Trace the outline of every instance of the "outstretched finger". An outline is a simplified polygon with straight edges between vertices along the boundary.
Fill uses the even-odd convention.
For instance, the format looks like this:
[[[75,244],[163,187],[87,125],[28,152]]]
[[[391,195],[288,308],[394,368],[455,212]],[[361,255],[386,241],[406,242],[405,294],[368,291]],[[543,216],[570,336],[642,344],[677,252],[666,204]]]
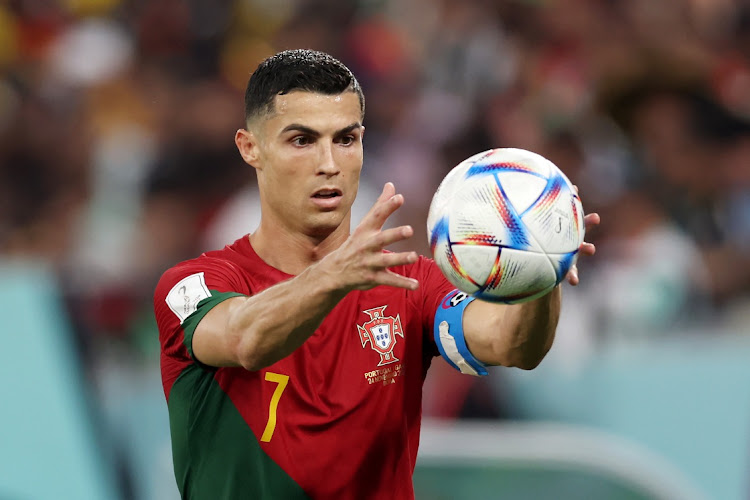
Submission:
[[[419,282],[415,279],[399,275],[389,270],[385,270],[378,274],[376,281],[381,285],[390,286],[407,289],[408,290],[416,290],[419,286]]]
[[[589,213],[584,216],[584,221],[586,229],[588,230],[600,224],[601,218],[598,213]]]
[[[404,203],[404,197],[400,194],[396,194],[385,200],[379,199],[361,221],[358,227],[370,229],[378,229],[382,228],[388,218]],[[380,198],[384,198],[382,194]]]
[[[566,276],[566,278],[569,284],[575,286],[579,284],[579,279],[577,267],[576,265],[573,265],[568,272]]]
[[[368,249],[378,251],[396,242],[410,238],[414,233],[413,228],[407,225],[380,231],[372,236],[371,241],[368,245]]]
[[[396,193],[394,184],[392,182],[388,182],[384,184],[383,190],[376,201],[376,204],[387,200],[392,197]]]
[[[404,265],[412,264],[416,262],[418,258],[416,252],[403,252],[401,253],[383,253],[379,255],[376,261],[376,265],[379,267],[384,268],[394,267]]]
[[[596,251],[596,249],[595,245],[587,242],[583,242],[581,246],[579,248],[579,252],[581,255],[590,256],[594,255]]]

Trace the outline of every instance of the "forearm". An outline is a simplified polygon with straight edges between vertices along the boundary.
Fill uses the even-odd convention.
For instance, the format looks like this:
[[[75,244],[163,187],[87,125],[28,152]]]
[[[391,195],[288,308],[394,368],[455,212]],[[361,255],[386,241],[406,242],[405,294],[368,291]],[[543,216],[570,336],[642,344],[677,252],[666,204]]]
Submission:
[[[485,364],[533,369],[539,364],[552,346],[561,308],[561,287],[557,286],[554,290],[539,299],[515,305],[502,305],[476,301],[468,307],[476,307],[473,322],[480,316],[484,319],[481,326],[472,328],[471,335],[468,330],[466,336],[467,345],[474,356]]]
[[[294,278],[271,287],[256,295],[248,298],[234,306],[228,317],[227,326],[229,336],[235,345],[236,355],[243,367],[250,370],[257,370],[270,365],[287,356],[302,345],[316,330],[326,316],[348,292],[337,286],[331,276],[316,266],[312,266]]]
[[[548,294],[538,299],[521,304],[511,310],[509,321],[516,326],[512,346],[512,351],[516,366],[526,369],[535,368],[544,358],[551,347],[553,342],[561,308],[561,287],[557,286]]]

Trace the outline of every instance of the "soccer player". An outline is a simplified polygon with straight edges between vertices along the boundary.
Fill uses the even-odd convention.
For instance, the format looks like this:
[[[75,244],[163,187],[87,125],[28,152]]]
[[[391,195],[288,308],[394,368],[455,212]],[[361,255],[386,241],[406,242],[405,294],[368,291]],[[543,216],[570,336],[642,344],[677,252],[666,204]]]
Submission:
[[[511,306],[482,302],[457,292],[431,260],[409,252],[384,252],[386,246],[413,236],[409,226],[382,229],[386,221],[405,201],[390,182],[354,232],[350,231],[350,209],[355,198],[363,160],[364,96],[351,70],[327,54],[304,50],[284,51],[263,61],[250,78],[245,95],[246,128],[237,131],[235,141],[242,159],[256,170],[262,211],[258,230],[221,249],[179,264],[165,272],[155,290],[154,305],[160,334],[163,386],[168,403],[175,474],[182,497],[193,499],[410,499],[420,431],[422,384],[432,358],[441,354],[462,373],[485,375],[487,365],[499,365],[532,369],[551,347],[561,304],[560,287],[538,300]],[[591,255],[594,246],[585,243],[580,252]],[[572,270],[567,280],[577,283],[576,270]],[[596,215],[588,215],[587,223],[597,224]]]

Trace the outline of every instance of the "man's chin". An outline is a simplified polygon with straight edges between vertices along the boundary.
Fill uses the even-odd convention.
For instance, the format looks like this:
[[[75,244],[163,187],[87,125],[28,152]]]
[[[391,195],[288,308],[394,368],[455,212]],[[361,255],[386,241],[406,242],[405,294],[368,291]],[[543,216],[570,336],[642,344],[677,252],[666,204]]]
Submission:
[[[333,212],[319,214],[311,220],[307,231],[310,237],[324,238],[335,232],[338,229],[344,224],[346,218],[339,213]]]

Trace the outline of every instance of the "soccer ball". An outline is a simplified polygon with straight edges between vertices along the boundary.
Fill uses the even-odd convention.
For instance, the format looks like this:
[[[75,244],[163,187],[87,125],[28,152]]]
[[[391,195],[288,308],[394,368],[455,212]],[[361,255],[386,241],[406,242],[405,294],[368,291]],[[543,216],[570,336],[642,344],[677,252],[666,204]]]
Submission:
[[[584,237],[583,209],[579,198],[571,183],[558,167],[541,155],[521,149],[499,148],[477,154],[465,160],[452,169],[443,180],[434,195],[427,220],[428,238],[434,260],[448,280],[460,290],[484,300],[507,303],[517,303],[537,298],[549,292],[563,279],[575,261]]]

